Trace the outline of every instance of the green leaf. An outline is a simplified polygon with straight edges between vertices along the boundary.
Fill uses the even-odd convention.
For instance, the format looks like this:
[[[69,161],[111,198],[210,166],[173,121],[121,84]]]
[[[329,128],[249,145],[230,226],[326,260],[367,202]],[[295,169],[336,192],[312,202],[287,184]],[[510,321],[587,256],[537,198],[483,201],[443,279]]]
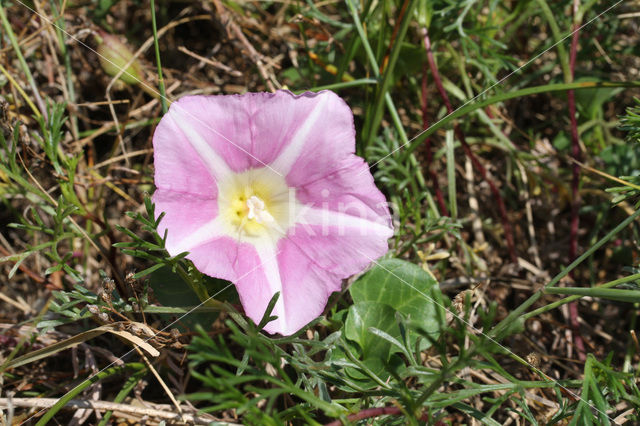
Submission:
[[[397,259],[387,259],[380,262],[351,286],[350,292],[355,304],[363,302],[376,302],[388,305],[408,318],[410,322],[424,330],[436,338],[445,319],[444,299],[434,278],[421,268],[411,263]],[[399,334],[390,334],[395,337],[399,337]]]
[[[362,359],[373,358],[387,360],[391,350],[391,343],[375,334],[370,331],[371,327],[381,330],[393,336],[399,335],[399,328],[396,321],[394,309],[390,306],[382,303],[371,301],[365,301],[354,304],[350,307],[344,329],[344,334],[346,338],[358,344],[362,352]]]

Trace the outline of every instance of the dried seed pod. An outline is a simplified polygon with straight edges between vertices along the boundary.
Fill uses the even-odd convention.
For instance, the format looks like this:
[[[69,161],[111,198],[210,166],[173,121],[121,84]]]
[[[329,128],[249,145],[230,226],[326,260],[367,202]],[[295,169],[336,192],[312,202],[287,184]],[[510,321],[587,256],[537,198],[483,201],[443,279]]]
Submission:
[[[98,306],[94,305],[87,305],[87,308],[90,313],[94,315],[98,315],[100,314],[100,310]]]
[[[115,283],[113,279],[108,278],[104,278],[103,281],[102,285],[104,289],[107,293],[110,293],[114,291],[115,289]]]
[[[100,63],[105,73],[112,77],[116,76],[130,61],[131,63],[118,79],[127,84],[135,85],[142,81],[143,69],[141,64],[137,58],[132,61],[133,53],[129,47],[116,36],[101,31],[99,38],[99,44],[97,48],[97,52],[99,56]]]
[[[539,354],[533,352],[526,356],[526,360],[529,364],[535,368],[538,368],[540,365],[540,358]]]
[[[111,292],[110,292],[103,288],[99,288],[97,292],[98,297],[103,301],[106,303],[110,303],[111,301]]]
[[[468,294],[472,294],[472,290],[464,290],[456,295],[453,300],[452,303],[453,307],[458,311],[456,312],[463,313],[464,311],[466,295]]]
[[[177,340],[181,337],[181,333],[178,329],[174,328],[173,327],[170,331],[170,334],[173,339]]]

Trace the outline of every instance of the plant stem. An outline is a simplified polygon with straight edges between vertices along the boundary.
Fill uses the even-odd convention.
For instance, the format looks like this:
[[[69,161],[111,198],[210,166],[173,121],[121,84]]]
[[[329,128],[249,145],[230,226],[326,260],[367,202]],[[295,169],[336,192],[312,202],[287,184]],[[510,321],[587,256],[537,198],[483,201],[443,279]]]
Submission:
[[[155,0],[150,0],[151,15],[152,25],[152,29],[154,41],[154,46],[157,66],[158,80],[159,89],[160,93],[160,97],[163,114],[167,114],[166,113],[168,109],[167,102],[166,93],[162,71],[162,69],[157,32],[155,10]]]
[[[580,264],[614,236],[640,216],[640,209],[638,209],[593,245],[584,253],[559,273],[543,288],[537,291],[489,331],[488,336],[496,340],[506,337],[500,334],[516,321],[529,318],[531,316],[523,313],[540,298],[544,293],[546,288],[555,286],[560,280],[566,276],[576,267]]]
[[[402,42],[404,39],[413,14],[413,10],[417,2],[416,0],[406,0],[402,10],[406,10],[402,17],[397,36],[390,53],[388,62],[384,69],[381,82],[378,89],[373,111],[372,119],[368,122],[369,126],[365,126],[364,137],[365,147],[371,145],[381,123],[386,95],[388,94],[388,89],[393,78],[395,68],[402,46]]]
[[[576,111],[575,95],[574,90],[569,90],[567,93],[571,132],[572,157],[574,161],[572,165],[572,188],[570,230],[569,259],[573,259],[577,256],[579,223],[579,211],[581,202],[579,190],[580,178],[580,167],[578,163],[581,159],[580,147]],[[581,361],[585,361],[585,348],[584,343],[580,334],[578,318],[578,309],[576,301],[569,304],[569,320],[578,357]],[[573,25],[573,33],[570,50],[568,83],[573,82],[574,78],[575,65],[578,43],[580,22],[576,20],[579,9],[579,0],[573,0],[573,7],[574,20]],[[559,50],[562,45],[562,43],[558,45]]]
[[[360,38],[368,58],[375,77],[379,79],[380,75],[379,68],[375,55],[368,41],[358,14],[353,4],[353,0],[347,0],[351,15]],[[388,91],[384,94],[384,99],[387,109],[388,109],[395,127],[399,135],[402,146],[408,145],[409,141],[392,99]],[[419,163],[413,154],[403,160],[408,161],[412,166],[416,168],[416,178],[420,187],[423,188],[425,184],[424,178],[419,167]],[[362,139],[366,142],[366,136]],[[389,71],[389,66],[386,70]]]
[[[547,0],[536,0],[542,10],[542,12],[552,32],[555,43],[563,39],[563,35],[561,33],[554,15],[546,1]],[[571,73],[569,65],[569,62],[566,50],[562,43],[558,43],[556,47],[557,47],[559,61],[563,71],[564,79],[567,83],[571,81]]]
[[[0,1],[0,20],[15,52],[24,73],[31,88],[41,113],[47,121],[47,112],[45,104],[40,95],[33,77],[24,57],[21,52],[19,44],[4,11],[4,7]]]
[[[583,297],[582,295],[571,295],[527,313],[521,316],[525,320],[557,308],[565,304],[570,303]],[[608,282],[592,288],[604,289],[614,287],[629,282],[635,281],[640,279],[640,274],[636,274]],[[558,287],[549,287],[545,291],[547,294],[549,289]]]
[[[112,367],[92,375],[73,388],[59,399],[57,403],[52,406],[40,419],[36,424],[36,426],[45,426],[61,408],[63,408],[68,402],[85,389],[91,385],[105,378],[132,370],[137,371],[147,368],[141,363],[130,363],[125,365]]]
[[[407,157],[428,137],[451,122],[472,112],[478,109],[484,108],[490,105],[516,98],[543,93],[560,92],[573,89],[578,90],[605,87],[640,87],[640,81],[619,82],[605,81],[583,81],[585,82],[564,83],[560,83],[536,86],[496,95],[486,99],[473,103],[471,101],[444,117],[410,140],[406,147],[404,156]]]
[[[517,257],[511,224],[508,218],[506,208],[502,197],[495,183],[489,177],[486,169],[475,155],[468,144],[465,136],[457,122],[454,126],[454,131],[462,146],[465,153],[471,161],[475,169],[479,172],[481,176],[489,185],[494,198],[497,204],[503,227],[506,241],[512,263],[517,263]],[[430,69],[435,83],[439,93],[443,100],[450,116],[454,111],[447,93],[443,86],[433,54],[427,28],[423,28],[423,39]]]
[[[425,167],[432,183],[440,211],[442,216],[449,216],[441,188],[440,188],[437,175],[431,166],[433,159],[433,154],[431,144],[431,139],[427,138],[425,142],[426,146],[425,145],[426,162]],[[423,68],[423,74],[421,84],[421,99],[422,121],[422,127],[425,131],[429,126],[427,104],[427,95],[428,91],[427,86],[427,69],[425,65]]]

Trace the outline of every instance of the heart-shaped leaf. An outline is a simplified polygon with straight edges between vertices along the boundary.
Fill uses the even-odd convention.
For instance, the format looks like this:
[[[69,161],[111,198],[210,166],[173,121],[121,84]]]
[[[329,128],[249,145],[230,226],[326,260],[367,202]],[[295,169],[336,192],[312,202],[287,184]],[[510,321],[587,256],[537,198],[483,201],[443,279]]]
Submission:
[[[349,290],[356,305],[363,302],[375,302],[387,305],[401,313],[415,325],[429,333],[436,338],[445,320],[445,310],[442,296],[438,284],[434,278],[421,268],[409,262],[397,259],[389,259],[378,262],[376,266],[355,282]],[[370,328],[376,324],[368,324]],[[389,333],[395,337],[395,334]]]
[[[385,360],[388,358],[391,348],[391,343],[371,332],[369,328],[374,327],[395,336],[399,334],[399,328],[395,318],[395,310],[388,305],[381,303],[370,301],[366,301],[357,303],[350,307],[344,328],[344,336],[348,339],[358,344],[361,350],[362,359],[377,358]]]

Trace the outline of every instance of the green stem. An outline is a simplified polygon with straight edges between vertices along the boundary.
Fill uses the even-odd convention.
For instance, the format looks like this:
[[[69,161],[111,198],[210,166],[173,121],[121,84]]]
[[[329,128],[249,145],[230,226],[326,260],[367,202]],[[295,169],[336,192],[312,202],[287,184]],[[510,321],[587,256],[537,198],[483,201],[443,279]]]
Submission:
[[[99,372],[91,376],[79,384],[60,398],[35,425],[38,426],[45,426],[54,416],[62,408],[73,398],[88,387],[99,381],[111,376],[132,370],[137,371],[145,369],[145,365],[141,363],[131,363],[121,366],[115,366]]]
[[[162,70],[157,32],[155,10],[155,0],[150,0],[151,15],[152,25],[152,29],[154,41],[154,46],[157,66],[158,80],[159,89],[160,93],[160,97],[163,114],[166,114],[167,110],[168,110],[166,94]]]
[[[572,295],[544,306],[525,314],[521,317],[525,320],[549,311],[576,300],[582,297],[581,295]],[[635,274],[630,276],[608,282],[595,287],[593,288],[604,289],[614,287],[618,285],[640,279],[640,274]],[[552,287],[545,290],[548,293],[552,293],[551,289],[555,289],[557,287]]]
[[[393,45],[389,56],[389,60],[386,66],[374,105],[373,117],[369,124],[368,128],[365,128],[364,137],[365,147],[371,145],[381,123],[384,109],[384,103],[388,94],[388,90],[394,75],[395,68],[409,24],[413,15],[413,11],[417,3],[417,0],[409,0],[408,4],[402,18],[396,39]]]
[[[147,369],[143,368],[135,372],[132,376],[128,378],[120,392],[116,396],[113,401],[115,403],[121,403],[131,391],[138,383],[147,373]],[[109,420],[113,413],[110,409],[109,411],[106,411],[103,417],[98,426],[106,426]]]
[[[410,140],[404,155],[405,159],[424,141],[438,130],[447,125],[454,120],[466,115],[476,110],[501,102],[520,97],[543,93],[559,92],[563,91],[610,87],[640,87],[640,81],[620,82],[596,81],[598,82],[584,82],[562,83],[551,84],[531,87],[510,92],[502,93],[474,103],[470,100],[467,104],[459,108],[432,125],[427,129]]]
[[[542,10],[543,14],[551,29],[558,52],[559,61],[562,68],[564,79],[566,83],[570,82],[573,80],[569,65],[569,59],[564,45],[560,42],[563,38],[556,20],[546,1],[547,0],[536,0]]]
[[[351,87],[355,87],[365,85],[373,85],[378,84],[378,80],[369,78],[361,78],[363,79],[351,80],[353,81],[335,83],[321,86],[318,86],[308,89],[293,91],[296,93],[302,93],[308,90],[315,92],[323,90],[338,90]]]
[[[70,102],[73,104],[77,103],[73,81],[73,72],[71,64],[71,57],[66,45],[65,34],[65,20],[60,15],[60,13],[55,3],[55,1],[51,0],[51,6],[54,13],[54,21],[60,23],[57,25],[53,25],[58,39],[58,44],[60,52],[64,59],[64,63],[66,75],[66,84]],[[75,114],[71,114],[71,109],[69,115],[71,123],[72,136],[77,140],[79,131],[77,117]]]
[[[34,79],[23,55],[20,49],[19,44],[4,11],[4,7],[0,0],[0,20],[15,52],[24,73],[32,90],[39,108],[43,116],[47,119],[47,112],[46,107],[39,93]]]
[[[353,21],[364,48],[374,75],[376,79],[380,79],[380,73],[378,64],[374,53],[368,41],[358,13],[353,3],[353,0],[347,0],[347,4],[351,13]],[[392,99],[387,90],[384,96],[384,101],[393,121],[395,127],[399,135],[402,146],[408,145],[409,141]],[[415,167],[417,180],[420,188],[425,188],[425,182],[424,177],[420,169],[419,164],[415,156],[411,155],[408,160],[413,167]],[[396,43],[394,49],[397,47],[396,57],[399,53],[400,43]],[[388,73],[391,61],[387,67]],[[407,9],[405,18],[409,12]],[[363,140],[366,140],[366,132]]]
[[[362,41],[365,52],[369,60],[370,64],[377,64],[377,60],[369,43],[368,43],[366,34],[358,13],[352,0],[346,0],[349,10],[352,16],[353,21],[359,36]],[[373,67],[373,71],[375,78],[379,77],[379,71],[377,65]]]
[[[558,274],[542,289],[538,291],[531,296],[492,329],[487,335],[496,340],[502,339],[501,333],[508,328],[516,321],[523,318],[524,311],[534,303],[544,294],[545,290],[556,285],[560,280],[566,276],[577,266],[590,256],[603,245],[619,232],[635,220],[640,214],[640,210],[637,210],[591,247],[568,266],[566,267]]]
[[[569,295],[581,297],[587,296],[630,303],[636,303],[640,302],[640,291],[627,289],[615,289],[594,287],[590,288],[578,287],[553,287],[546,290],[545,292],[549,294],[556,294]]]

